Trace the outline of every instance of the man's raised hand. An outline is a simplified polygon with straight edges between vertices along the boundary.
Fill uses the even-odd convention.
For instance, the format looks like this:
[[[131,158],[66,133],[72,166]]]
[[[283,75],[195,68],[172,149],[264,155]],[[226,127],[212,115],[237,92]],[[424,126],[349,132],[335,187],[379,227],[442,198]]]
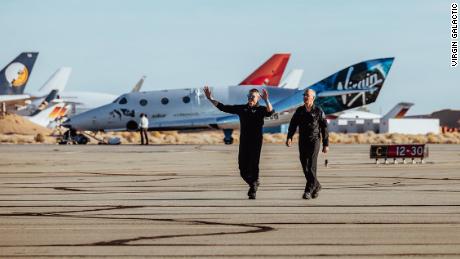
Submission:
[[[269,97],[268,91],[265,89],[264,90],[263,88],[261,97],[264,101],[268,101]]]
[[[204,86],[203,90],[207,99],[212,100],[212,95],[211,91],[208,86]]]

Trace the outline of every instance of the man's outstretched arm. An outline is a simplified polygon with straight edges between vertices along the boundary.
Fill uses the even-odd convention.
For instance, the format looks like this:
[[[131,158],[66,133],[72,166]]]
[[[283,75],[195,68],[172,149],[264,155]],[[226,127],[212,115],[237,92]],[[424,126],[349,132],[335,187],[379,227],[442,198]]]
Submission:
[[[203,90],[207,99],[216,107],[220,110],[224,112],[233,114],[237,114],[238,112],[237,108],[233,105],[225,105],[216,100],[212,97],[212,94],[210,88],[207,86],[205,86]]]

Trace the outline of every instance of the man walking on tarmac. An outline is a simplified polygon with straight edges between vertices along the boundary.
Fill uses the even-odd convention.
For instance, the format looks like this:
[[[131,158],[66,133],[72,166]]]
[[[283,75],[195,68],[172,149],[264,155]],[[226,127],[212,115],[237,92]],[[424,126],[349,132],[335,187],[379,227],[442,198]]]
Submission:
[[[297,108],[290,122],[286,143],[289,148],[292,143],[292,139],[298,127],[299,129],[299,152],[302,168],[307,181],[303,197],[305,199],[317,198],[318,194],[321,189],[321,185],[317,179],[317,161],[320,145],[320,139],[322,136],[322,142],[323,146],[322,150],[323,154],[328,152],[328,135],[327,122],[324,113],[320,107],[314,105],[314,100],[316,94],[314,90],[308,89],[304,91],[304,105]]]
[[[240,174],[244,181],[249,185],[248,198],[251,199],[255,199],[257,190],[259,185],[259,163],[263,137],[263,131],[264,117],[268,117],[272,115],[274,111],[269,101],[269,97],[268,92],[264,89],[261,96],[257,89],[251,89],[247,96],[247,103],[242,105],[225,105],[213,99],[210,89],[206,85],[204,88],[204,92],[207,98],[220,110],[224,112],[238,115],[240,120],[240,141],[238,159]],[[259,100],[262,99],[265,101],[266,107],[259,105]]]

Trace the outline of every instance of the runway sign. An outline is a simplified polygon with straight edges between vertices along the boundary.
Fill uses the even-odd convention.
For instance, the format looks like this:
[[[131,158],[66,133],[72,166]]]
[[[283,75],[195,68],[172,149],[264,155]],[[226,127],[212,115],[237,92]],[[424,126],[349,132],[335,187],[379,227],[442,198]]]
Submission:
[[[405,144],[401,145],[398,144],[394,145],[371,145],[370,150],[370,158],[378,160],[379,159],[384,159],[393,158],[393,159],[402,158],[404,162],[406,158],[412,158],[412,160],[415,158],[420,158],[422,159],[428,155],[425,148],[425,144]]]

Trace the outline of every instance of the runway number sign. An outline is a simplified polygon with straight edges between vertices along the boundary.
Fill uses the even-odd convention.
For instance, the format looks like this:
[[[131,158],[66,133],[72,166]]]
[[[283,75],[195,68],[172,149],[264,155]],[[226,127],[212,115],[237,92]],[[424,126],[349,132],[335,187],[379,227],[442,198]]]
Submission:
[[[422,159],[427,156],[427,153],[424,144],[406,144],[402,145],[396,144],[398,145],[371,145],[370,150],[370,159],[376,159],[376,163],[380,159],[387,159],[391,158],[395,159],[402,158],[404,162],[406,158],[411,158],[412,160],[415,158],[420,158]]]

